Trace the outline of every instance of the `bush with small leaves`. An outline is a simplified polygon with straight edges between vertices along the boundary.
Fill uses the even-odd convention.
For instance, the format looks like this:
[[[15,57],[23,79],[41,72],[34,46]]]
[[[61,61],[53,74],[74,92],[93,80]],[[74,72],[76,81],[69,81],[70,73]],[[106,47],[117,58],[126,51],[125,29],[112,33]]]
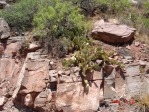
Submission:
[[[0,11],[0,17],[4,18],[8,23],[9,25],[18,31],[23,31],[27,30],[27,29],[32,27],[32,22],[34,15],[37,11],[37,1],[35,0],[21,0],[11,6],[5,9],[1,10]]]
[[[80,9],[76,6],[75,6],[70,2],[68,2],[60,0],[48,0],[45,2],[42,1],[44,0],[38,0],[42,2],[39,5],[38,3],[39,11],[34,17],[33,23],[35,27],[35,32],[40,32],[41,35],[43,30],[45,30],[44,35],[49,34],[47,35],[51,35],[51,37],[66,37],[71,38],[76,35],[82,35],[82,33],[84,29],[84,16],[80,14]]]

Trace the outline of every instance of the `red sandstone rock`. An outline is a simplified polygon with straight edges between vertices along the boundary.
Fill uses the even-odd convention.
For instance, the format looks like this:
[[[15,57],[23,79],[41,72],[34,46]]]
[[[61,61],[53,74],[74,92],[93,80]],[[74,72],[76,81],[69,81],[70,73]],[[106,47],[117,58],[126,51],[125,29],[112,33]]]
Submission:
[[[7,97],[8,95],[8,97],[12,95],[15,88],[17,82],[19,69],[20,69],[18,64],[16,64],[14,59],[0,59],[0,87],[1,85],[0,92],[0,96],[2,96],[2,95]]]
[[[99,40],[109,43],[117,44],[121,43],[125,43],[129,41],[133,38],[135,33],[135,29],[133,28],[131,28],[125,25],[119,25],[111,23],[105,22],[103,20],[99,20],[101,21],[97,21],[94,25],[94,29],[93,27],[92,34],[93,38]]]

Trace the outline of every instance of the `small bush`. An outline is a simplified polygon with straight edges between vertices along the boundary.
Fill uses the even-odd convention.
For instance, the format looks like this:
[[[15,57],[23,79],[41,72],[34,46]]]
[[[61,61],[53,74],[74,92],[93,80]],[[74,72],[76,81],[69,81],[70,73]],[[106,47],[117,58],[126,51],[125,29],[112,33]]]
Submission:
[[[19,31],[26,30],[27,28],[31,28],[32,24],[32,22],[35,12],[36,14],[37,8],[37,4],[36,0],[21,0],[19,1],[13,5],[8,8],[5,9],[0,11],[0,17],[4,18],[8,23],[9,25]]]

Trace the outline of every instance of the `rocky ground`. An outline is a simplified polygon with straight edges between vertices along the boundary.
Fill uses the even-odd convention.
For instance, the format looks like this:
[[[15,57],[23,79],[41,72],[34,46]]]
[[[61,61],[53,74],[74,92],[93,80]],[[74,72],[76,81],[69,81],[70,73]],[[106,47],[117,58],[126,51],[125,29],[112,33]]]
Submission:
[[[105,66],[105,67],[91,73],[90,73],[88,78],[90,85],[88,94],[84,92],[84,87],[82,83],[82,79],[80,75],[80,68],[76,67],[67,68],[63,67],[61,63],[61,59],[57,59],[51,58],[46,54],[43,53],[38,41],[29,33],[24,33],[18,36],[17,33],[11,33],[8,25],[6,21],[1,18],[0,21],[0,88],[0,111],[3,112],[70,112],[118,112],[140,112],[137,106],[137,102],[135,100],[136,97],[147,94],[149,93],[149,47],[148,45],[137,40],[136,41],[137,36],[131,41],[135,34],[135,29],[128,28],[127,26],[122,27],[127,31],[122,35],[130,35],[125,38],[119,38],[123,36],[119,35],[112,34],[112,38],[117,38],[118,42],[108,38],[108,34],[111,30],[105,34],[97,32],[98,36],[101,34],[103,38],[98,40],[96,35],[97,40],[93,40],[98,44],[101,45],[103,49],[107,52],[113,52],[109,58],[114,59],[122,63],[123,63],[124,67],[122,68],[112,65]],[[0,8],[6,7],[7,4],[6,1],[0,1]],[[117,23],[113,24],[112,22],[105,24],[111,25],[116,28]],[[26,42],[30,42],[28,47],[24,46]],[[103,24],[102,29],[107,30],[107,28]],[[102,42],[105,38],[109,44]],[[99,66],[101,62],[102,64],[102,60],[98,60]],[[100,28],[97,30],[102,32]],[[32,41],[28,41],[32,38]]]

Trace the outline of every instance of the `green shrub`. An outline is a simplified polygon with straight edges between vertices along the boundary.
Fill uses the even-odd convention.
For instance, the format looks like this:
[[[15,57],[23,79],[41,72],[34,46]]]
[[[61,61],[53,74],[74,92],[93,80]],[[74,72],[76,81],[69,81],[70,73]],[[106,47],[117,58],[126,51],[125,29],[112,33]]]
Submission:
[[[36,0],[20,0],[20,1],[11,6],[10,7],[0,11],[0,17],[4,18],[8,23],[11,27],[13,27],[18,30],[20,31],[21,30],[26,30],[27,28],[31,28],[32,24],[32,20],[34,15],[35,12],[36,14],[37,9],[37,5],[36,7],[37,3]]]
[[[68,2],[60,0],[47,0],[46,2],[42,2],[43,1],[44,0],[40,0],[41,2],[40,4],[38,4],[39,10],[39,11],[35,16],[33,22],[33,23],[35,27],[35,31],[38,32],[42,33],[43,30],[47,32],[45,33],[44,31],[44,34],[48,33],[52,37],[62,37],[60,36],[72,38],[75,35],[82,35],[82,33],[84,26],[84,20],[83,22],[84,16],[80,14],[80,9],[76,6],[75,6],[70,2]]]

